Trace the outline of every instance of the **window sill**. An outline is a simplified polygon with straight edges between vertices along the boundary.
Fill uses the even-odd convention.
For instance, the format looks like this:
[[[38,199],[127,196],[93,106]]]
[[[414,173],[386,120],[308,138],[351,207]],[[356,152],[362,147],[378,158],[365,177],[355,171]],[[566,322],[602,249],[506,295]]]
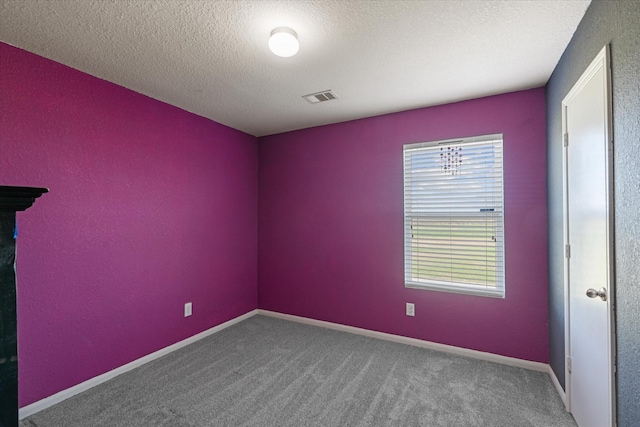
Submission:
[[[460,294],[494,298],[501,299],[505,299],[505,295],[504,290],[496,290],[483,288],[470,285],[469,286],[461,285],[454,286],[447,284],[442,284],[435,282],[424,283],[422,282],[405,282],[405,288],[426,290]]]

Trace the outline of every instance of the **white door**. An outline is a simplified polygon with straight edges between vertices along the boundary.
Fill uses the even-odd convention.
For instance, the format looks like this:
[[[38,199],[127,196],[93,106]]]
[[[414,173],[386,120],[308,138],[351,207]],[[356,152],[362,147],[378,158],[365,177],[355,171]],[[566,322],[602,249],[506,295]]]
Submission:
[[[605,47],[596,58],[563,101],[563,127],[565,135],[565,241],[567,245],[565,269],[567,356],[566,383],[568,408],[580,427],[599,427],[612,426],[615,418],[614,391],[614,337],[612,315],[613,279],[612,208],[611,172],[610,105],[608,48]]]

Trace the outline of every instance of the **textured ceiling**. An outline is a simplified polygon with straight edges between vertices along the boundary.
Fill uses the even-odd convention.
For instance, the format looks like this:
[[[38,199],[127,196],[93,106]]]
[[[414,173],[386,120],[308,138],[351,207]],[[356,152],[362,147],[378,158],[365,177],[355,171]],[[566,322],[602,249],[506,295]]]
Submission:
[[[528,1],[524,0],[399,1],[349,0],[294,1],[98,0],[59,1],[53,0],[0,0],[0,40],[256,136],[258,136],[545,85],[591,0]],[[268,50],[268,38],[272,29],[286,25],[297,31],[301,49],[295,57],[279,58]],[[311,106],[301,95],[332,89],[340,99]]]

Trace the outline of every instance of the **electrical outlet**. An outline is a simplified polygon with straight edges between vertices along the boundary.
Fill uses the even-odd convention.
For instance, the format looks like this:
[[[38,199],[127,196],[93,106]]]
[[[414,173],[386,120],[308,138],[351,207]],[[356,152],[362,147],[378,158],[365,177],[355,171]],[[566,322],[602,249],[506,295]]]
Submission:
[[[414,303],[406,303],[406,315],[409,316],[415,316],[415,308]]]
[[[188,317],[192,315],[192,303],[190,302],[184,304],[184,317]]]

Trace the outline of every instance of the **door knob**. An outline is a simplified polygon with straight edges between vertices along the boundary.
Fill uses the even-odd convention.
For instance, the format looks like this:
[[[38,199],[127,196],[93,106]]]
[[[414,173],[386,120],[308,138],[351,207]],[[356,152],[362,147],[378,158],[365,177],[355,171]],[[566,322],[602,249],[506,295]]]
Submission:
[[[603,287],[599,289],[601,290],[596,290],[592,288],[591,288],[586,291],[586,295],[590,298],[594,298],[599,297],[602,301],[606,301],[607,299],[607,293],[606,289]]]

